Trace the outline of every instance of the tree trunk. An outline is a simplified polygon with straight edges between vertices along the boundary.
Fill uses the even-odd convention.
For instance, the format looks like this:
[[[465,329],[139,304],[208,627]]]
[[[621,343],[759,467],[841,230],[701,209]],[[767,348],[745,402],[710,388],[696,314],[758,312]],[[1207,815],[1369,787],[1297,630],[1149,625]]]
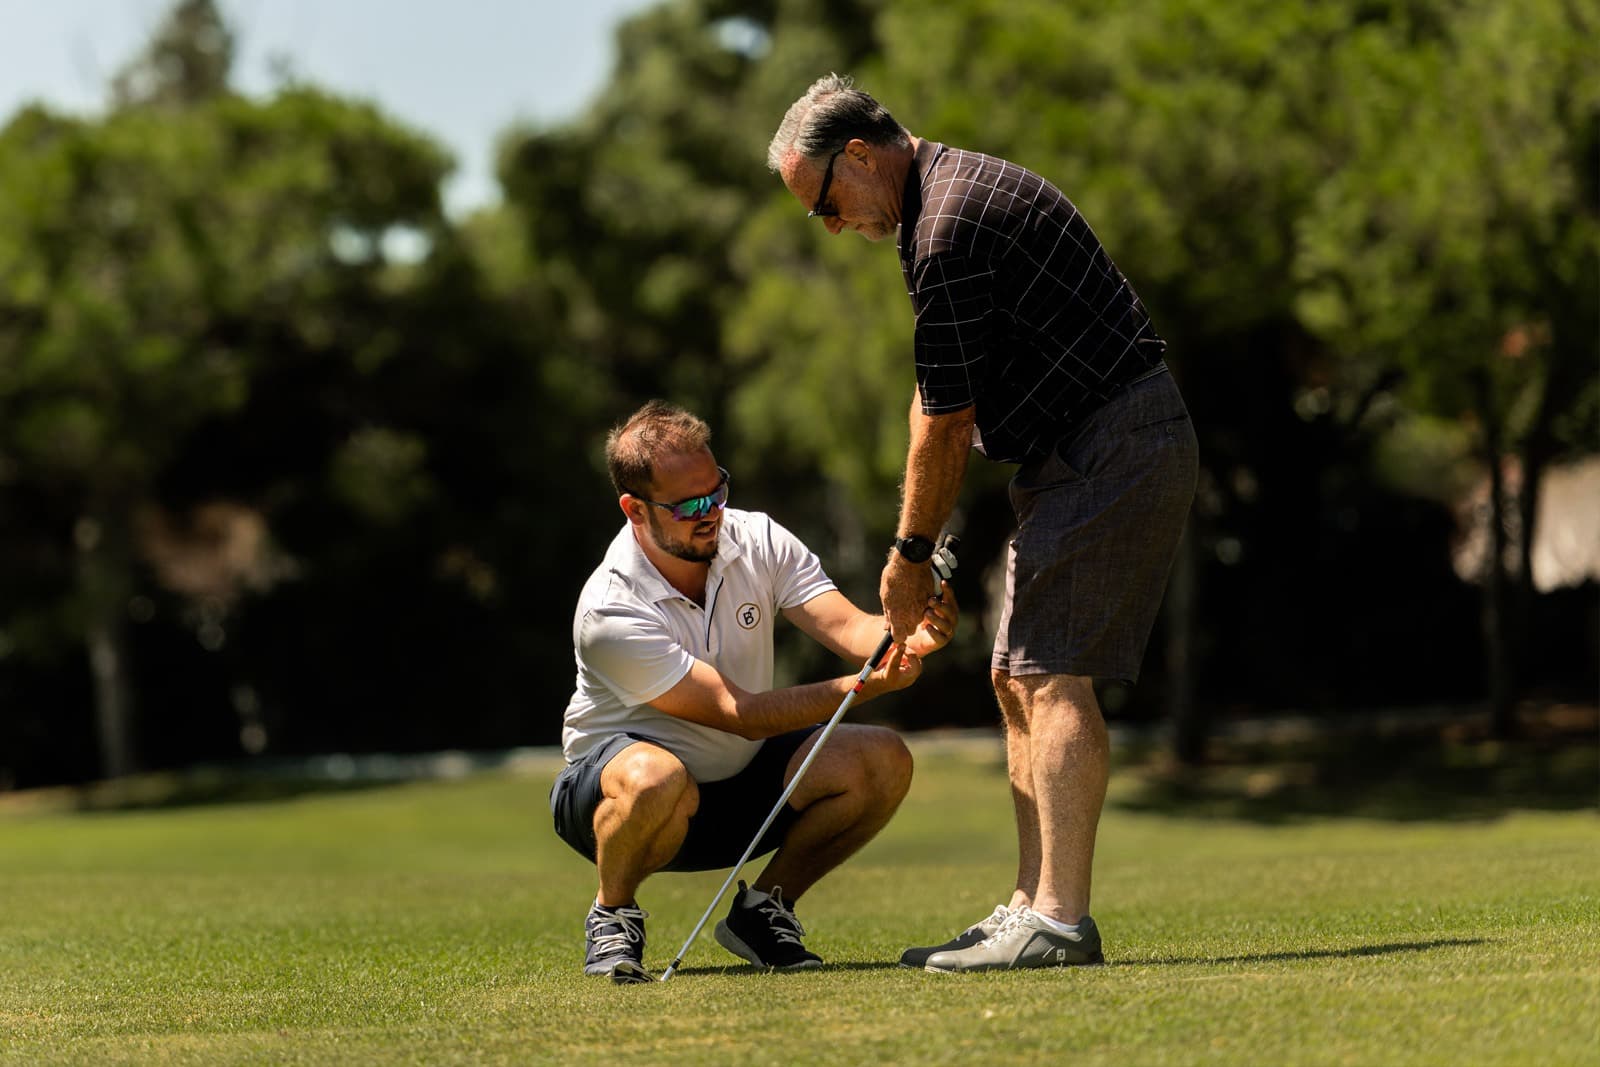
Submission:
[[[1479,406],[1483,424],[1483,448],[1489,476],[1489,541],[1483,581],[1482,631],[1484,636],[1491,733],[1496,738],[1511,738],[1517,733],[1511,660],[1511,635],[1508,623],[1508,578],[1505,560],[1507,549],[1507,514],[1500,442],[1500,425],[1489,375],[1485,373],[1478,377]]]
[[[108,779],[125,776],[137,769],[132,733],[133,699],[124,617],[129,577],[127,542],[116,521],[98,517],[81,518],[74,531],[78,554],[78,581],[84,619],[85,642],[91,674],[101,774]]]
[[[1196,767],[1205,760],[1208,724],[1195,699],[1194,640],[1196,632],[1196,591],[1198,566],[1194,521],[1192,515],[1181,536],[1168,585],[1165,609],[1167,635],[1166,658],[1168,717],[1172,724],[1174,756],[1183,764]]]
[[[1533,572],[1533,556],[1538,537],[1538,516],[1544,474],[1559,457],[1561,447],[1553,425],[1559,412],[1580,394],[1592,369],[1592,359],[1582,344],[1570,344],[1571,338],[1584,336],[1586,331],[1560,314],[1552,316],[1551,334],[1543,348],[1544,372],[1522,451],[1522,483],[1518,501],[1519,562],[1511,612],[1513,666],[1519,678],[1528,679],[1534,632],[1533,617],[1538,591]]]
[[[1519,543],[1517,547],[1518,561],[1509,614],[1510,633],[1508,640],[1513,668],[1518,677],[1527,679],[1533,636],[1533,609],[1538,590],[1534,580],[1533,567],[1534,548],[1538,534],[1537,522],[1542,478],[1554,455],[1554,443],[1550,438],[1547,426],[1536,425],[1521,455],[1522,480],[1517,502]]]

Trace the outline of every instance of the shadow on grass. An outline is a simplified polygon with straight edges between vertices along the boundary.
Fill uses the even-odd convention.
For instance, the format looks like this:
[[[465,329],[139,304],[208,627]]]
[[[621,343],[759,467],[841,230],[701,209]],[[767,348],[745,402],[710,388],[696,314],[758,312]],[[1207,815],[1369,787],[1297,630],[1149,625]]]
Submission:
[[[1600,732],[1591,711],[1511,742],[1487,739],[1470,727],[1326,736],[1307,739],[1214,743],[1207,765],[1187,768],[1155,756],[1132,764],[1125,775],[1133,781],[1117,790],[1108,803],[1122,810],[1279,823],[1306,817],[1338,816],[1407,821],[1489,820],[1515,810],[1576,811],[1600,806]]]
[[[1212,957],[1176,957],[1136,960],[1110,960],[1105,966],[1122,967],[1199,965],[1233,963],[1257,963],[1305,960],[1358,958],[1413,952],[1425,952],[1440,948],[1472,946],[1490,943],[1486,938],[1450,938],[1424,941],[1369,945],[1345,949],[1311,950],[1300,952],[1284,952]]]
[[[1483,938],[1446,938],[1424,941],[1414,941],[1358,946],[1351,948],[1218,956],[1174,957],[1120,960],[1114,958],[1103,965],[1107,967],[1143,967],[1209,965],[1239,963],[1260,963],[1362,958],[1431,951],[1436,949],[1482,945],[1491,942]],[[917,968],[902,968],[897,961],[853,961],[840,963],[827,963],[817,970],[790,972],[796,974],[839,972],[867,972],[913,970]],[[764,969],[748,964],[719,966],[681,967],[673,976],[748,974],[766,973]]]
[[[770,971],[752,964],[708,965],[695,967],[685,966],[674,972],[674,977],[702,975],[740,975],[771,974],[781,976],[799,976],[851,971],[889,971],[902,969],[896,961],[855,961],[842,963],[826,963],[820,968],[804,969],[790,972]]]

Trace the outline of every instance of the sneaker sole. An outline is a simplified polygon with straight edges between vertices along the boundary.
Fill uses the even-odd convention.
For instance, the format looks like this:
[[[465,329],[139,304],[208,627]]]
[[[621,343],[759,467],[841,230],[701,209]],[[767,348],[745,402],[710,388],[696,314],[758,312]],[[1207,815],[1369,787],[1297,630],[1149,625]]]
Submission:
[[[603,974],[607,974],[614,984],[622,985],[643,984],[657,981],[641,964],[631,960],[624,959],[619,961],[606,972],[597,972]]]
[[[727,950],[757,966],[779,971],[794,971],[820,968],[823,963],[819,960],[805,960],[791,965],[774,965],[766,962],[728,927],[725,920],[718,923],[714,930],[715,940]]]
[[[1076,967],[1100,966],[1104,964],[1103,954],[1097,952],[1087,959],[1079,961],[1045,963],[1020,967],[1004,966],[988,966],[968,968],[941,968],[926,964],[922,969],[928,972],[942,974],[977,973],[1018,969],[1052,969]]]

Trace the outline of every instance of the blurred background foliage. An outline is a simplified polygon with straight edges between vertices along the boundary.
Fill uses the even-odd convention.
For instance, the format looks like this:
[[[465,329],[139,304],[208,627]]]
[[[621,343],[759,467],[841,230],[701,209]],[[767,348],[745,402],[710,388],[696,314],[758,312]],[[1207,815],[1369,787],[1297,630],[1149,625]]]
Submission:
[[[1600,69],[1592,60],[1600,13],[1569,0],[1349,0],[1321,5],[1084,0],[668,0],[622,23],[612,79],[574,122],[505,131],[498,160],[504,202],[461,219],[444,214],[439,189],[452,161],[398,117],[289,79],[265,99],[231,90],[232,35],[209,0],[185,0],[113,82],[103,115],[72,118],[35,105],[8,118],[0,139],[0,789],[246,756],[554,744],[572,680],[570,616],[578,588],[619,524],[600,455],[605,430],[647,397],[668,396],[708,418],[739,506],[768,510],[807,539],[848,594],[868,606],[895,516],[912,380],[909,306],[892,249],[827,237],[765,168],[765,147],[785,108],[822,72],[850,72],[916,134],[1013,159],[1052,178],[1077,203],[1152,310],[1202,437],[1202,486],[1140,687],[1103,694],[1114,720],[1161,725],[1180,758],[1199,761],[1215,723],[1246,715],[1448,705],[1490,711],[1496,733],[1513,735],[1528,701],[1595,700],[1599,637],[1592,524],[1549,579],[1537,582],[1541,524],[1579,510],[1593,479],[1554,501],[1540,491],[1600,451]],[[1003,467],[975,462],[962,498],[967,629],[909,698],[862,709],[906,728],[994,723],[986,673],[995,568],[1010,529]],[[803,640],[781,646],[785,681],[836,669]]]

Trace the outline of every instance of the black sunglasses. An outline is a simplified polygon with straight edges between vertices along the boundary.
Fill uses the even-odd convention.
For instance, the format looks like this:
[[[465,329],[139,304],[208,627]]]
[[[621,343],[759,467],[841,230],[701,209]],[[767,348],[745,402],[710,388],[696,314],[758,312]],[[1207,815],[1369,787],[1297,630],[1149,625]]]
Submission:
[[[711,493],[686,499],[670,504],[651,500],[635,493],[628,494],[646,503],[669,511],[675,521],[688,521],[701,519],[715,511],[725,507],[729,494],[730,473],[719,465],[718,469],[721,480],[716,488]]]
[[[831,206],[824,206],[833,176],[834,164],[838,156],[845,149],[841,148],[830,157],[815,205],[808,213],[808,218],[819,217],[838,217],[838,210]]]

